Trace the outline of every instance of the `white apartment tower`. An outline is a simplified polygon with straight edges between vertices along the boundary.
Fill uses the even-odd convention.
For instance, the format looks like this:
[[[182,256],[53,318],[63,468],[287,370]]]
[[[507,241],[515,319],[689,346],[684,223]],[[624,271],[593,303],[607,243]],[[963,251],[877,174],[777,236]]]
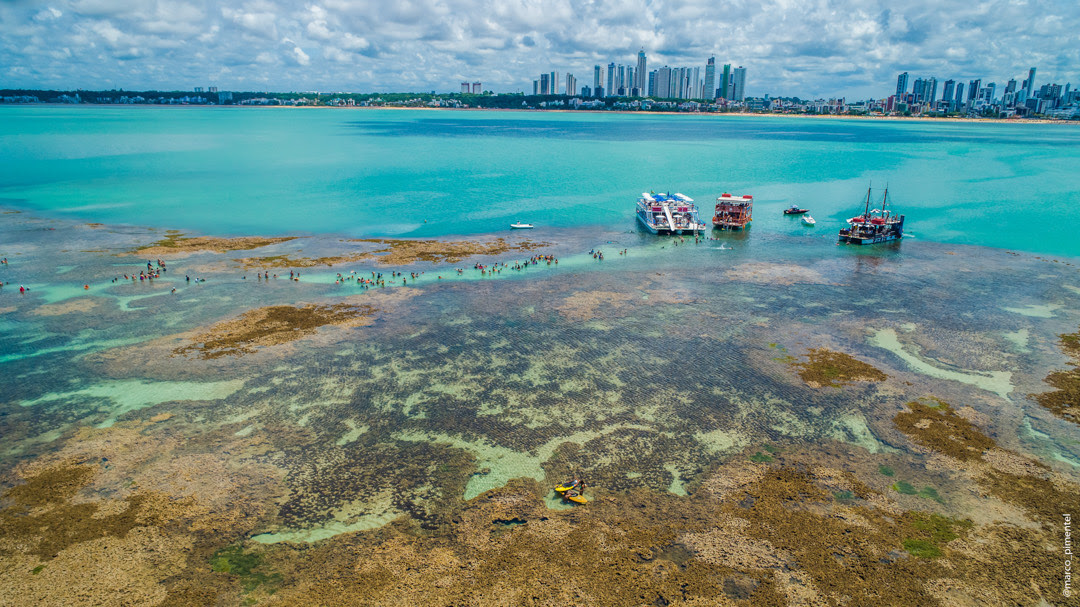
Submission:
[[[733,83],[732,88],[732,99],[736,101],[743,101],[745,98],[745,89],[746,67],[740,66],[732,71],[732,79]]]
[[[715,78],[715,57],[710,57],[707,61],[705,72],[705,77],[703,85],[702,98],[712,99],[715,98],[715,91],[716,87]]]
[[[634,81],[631,86],[637,88],[644,92],[647,90],[647,73],[646,56],[643,49],[639,51]]]

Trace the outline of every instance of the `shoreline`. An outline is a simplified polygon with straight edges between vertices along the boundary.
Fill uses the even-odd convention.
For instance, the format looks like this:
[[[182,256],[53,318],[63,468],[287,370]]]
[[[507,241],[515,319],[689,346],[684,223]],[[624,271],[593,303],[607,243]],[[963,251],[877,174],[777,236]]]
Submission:
[[[1080,120],[1012,118],[933,117],[835,114],[809,114],[762,112],[689,112],[667,111],[572,109],[562,108],[481,108],[378,106],[241,105],[127,104],[110,104],[88,103],[71,104],[51,103],[37,103],[17,104],[0,104],[0,107],[42,107],[143,108],[157,108],[248,109],[309,110],[315,109],[338,110],[394,110],[485,112],[546,113],[572,114],[577,113],[598,114],[684,116],[787,118],[841,120],[866,120],[875,121],[995,124],[1043,124],[1080,125]]]

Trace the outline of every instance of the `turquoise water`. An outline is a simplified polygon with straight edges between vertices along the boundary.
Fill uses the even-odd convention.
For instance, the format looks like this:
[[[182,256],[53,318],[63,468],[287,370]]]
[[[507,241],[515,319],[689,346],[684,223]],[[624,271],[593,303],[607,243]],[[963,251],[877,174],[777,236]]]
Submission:
[[[1080,202],[1075,176],[1080,174],[1080,129],[1070,125],[943,123],[765,117],[397,110],[182,108],[0,107],[0,205],[86,221],[166,227],[216,234],[320,233],[417,237],[498,232],[517,219],[548,228],[601,226],[613,230],[634,229],[632,207],[641,190],[676,190],[696,198],[707,212],[711,200],[724,191],[756,196],[754,232],[830,235],[859,208],[868,185],[889,186],[896,209],[908,215],[908,231],[919,239],[1080,256],[1080,239],[1073,237],[1073,215]],[[779,212],[793,202],[810,208],[819,222],[812,232]]]

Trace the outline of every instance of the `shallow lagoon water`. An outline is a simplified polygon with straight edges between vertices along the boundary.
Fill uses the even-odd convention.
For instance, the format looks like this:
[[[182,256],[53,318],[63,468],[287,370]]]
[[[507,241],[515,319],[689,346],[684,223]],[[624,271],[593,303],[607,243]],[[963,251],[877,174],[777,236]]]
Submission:
[[[296,233],[428,237],[495,232],[518,220],[559,228],[633,229],[631,209],[641,190],[679,190],[706,204],[724,191],[756,195],[755,232],[802,234],[808,229],[778,211],[793,203],[811,208],[819,223],[812,231],[825,237],[861,206],[867,186],[889,186],[898,209],[909,216],[907,230],[921,239],[1077,256],[1080,248],[1064,219],[1080,204],[1074,177],[1080,170],[1080,130],[1073,125],[987,124],[730,116],[682,116],[458,111],[217,108],[88,108],[0,107],[5,132],[0,135],[0,204],[88,221],[197,230],[207,234],[260,234]]]

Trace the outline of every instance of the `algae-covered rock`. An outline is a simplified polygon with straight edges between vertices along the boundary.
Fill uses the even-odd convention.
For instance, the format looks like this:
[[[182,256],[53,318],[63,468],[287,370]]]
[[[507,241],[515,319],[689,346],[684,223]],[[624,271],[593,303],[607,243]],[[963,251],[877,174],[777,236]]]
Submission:
[[[839,387],[844,384],[858,381],[879,382],[887,379],[887,375],[878,369],[845,353],[832,351],[825,348],[817,348],[808,350],[807,357],[810,359],[806,362],[792,362],[793,366],[799,369],[798,374],[800,378],[810,386],[815,388],[824,386]]]
[[[171,230],[166,233],[166,237],[148,245],[133,250],[129,254],[147,257],[164,257],[180,253],[213,252],[224,252],[238,250],[250,250],[293,240],[297,237],[246,237],[226,238],[205,236],[199,237],[186,237],[180,231]]]
[[[270,306],[248,311],[235,318],[216,324],[192,339],[193,343],[173,351],[177,354],[193,353],[204,359],[210,359],[254,353],[257,347],[269,346],[293,341],[314,333],[318,328],[329,325],[360,326],[371,324],[376,309],[371,305],[335,304],[311,304],[303,306]]]
[[[907,404],[908,410],[897,414],[894,419],[896,426],[918,444],[961,460],[967,460],[979,458],[987,450],[994,446],[994,441],[987,437],[965,418],[961,417],[947,404],[933,406],[920,402],[911,402]]]
[[[1080,331],[1070,334],[1061,334],[1059,343],[1063,352],[1072,358],[1074,362],[1070,369],[1051,372],[1044,381],[1054,388],[1054,391],[1030,395],[1037,403],[1052,412],[1056,416],[1076,424],[1080,424]]]
[[[547,246],[547,243],[540,243],[527,240],[511,243],[501,237],[490,241],[451,241],[395,239],[362,239],[352,241],[385,245],[385,247],[364,255],[360,259],[371,259],[385,265],[408,265],[418,261],[435,263],[444,262],[452,263],[474,255],[496,255],[512,252],[530,251]]]

